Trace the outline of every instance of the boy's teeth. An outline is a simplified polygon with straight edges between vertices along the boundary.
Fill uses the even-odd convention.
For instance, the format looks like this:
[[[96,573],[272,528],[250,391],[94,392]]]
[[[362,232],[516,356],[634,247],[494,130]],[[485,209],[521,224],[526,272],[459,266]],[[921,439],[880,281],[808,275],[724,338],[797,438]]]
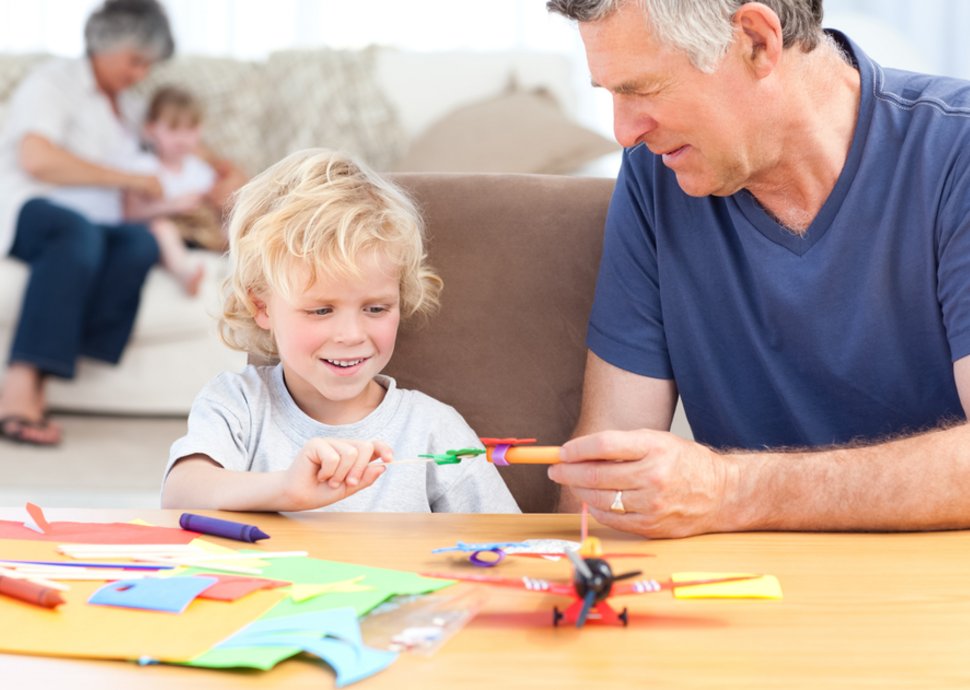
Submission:
[[[336,360],[328,359],[327,362],[339,367],[346,367],[344,368],[355,366],[365,360],[362,359],[352,360]]]

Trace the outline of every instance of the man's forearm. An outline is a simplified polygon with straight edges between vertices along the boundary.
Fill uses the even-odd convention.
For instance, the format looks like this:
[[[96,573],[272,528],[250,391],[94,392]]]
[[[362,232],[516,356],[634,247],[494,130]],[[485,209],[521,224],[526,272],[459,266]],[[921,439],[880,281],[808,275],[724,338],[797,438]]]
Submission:
[[[874,445],[818,451],[779,453],[736,453],[723,456],[728,465],[728,489],[718,517],[726,531],[773,530],[926,530],[970,527],[970,425],[961,425]]]

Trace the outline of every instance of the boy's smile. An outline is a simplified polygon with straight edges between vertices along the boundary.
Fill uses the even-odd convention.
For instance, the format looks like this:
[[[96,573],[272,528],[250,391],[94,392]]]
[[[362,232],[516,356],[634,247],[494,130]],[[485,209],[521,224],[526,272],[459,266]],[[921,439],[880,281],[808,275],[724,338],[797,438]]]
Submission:
[[[352,423],[365,417],[383,401],[384,390],[373,378],[385,368],[393,352],[400,316],[399,306],[400,292],[398,271],[381,255],[371,252],[360,259],[361,276],[348,278],[322,275],[306,291],[289,301],[275,291],[266,297],[255,317],[258,325],[272,332],[278,349],[287,388],[297,404],[305,413],[321,422],[333,425]]]

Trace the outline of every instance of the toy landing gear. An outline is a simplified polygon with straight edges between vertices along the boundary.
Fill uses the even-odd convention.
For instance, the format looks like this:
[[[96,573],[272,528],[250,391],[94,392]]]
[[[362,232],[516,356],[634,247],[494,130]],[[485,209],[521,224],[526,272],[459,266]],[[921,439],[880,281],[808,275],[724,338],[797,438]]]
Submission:
[[[587,621],[595,621],[603,623],[622,623],[623,627],[628,627],[628,610],[625,606],[620,613],[616,613],[611,607],[603,602],[593,606],[593,611],[588,618]],[[558,607],[553,607],[553,626],[557,628],[561,620],[566,619],[567,624],[576,620],[575,604],[564,612],[560,611]]]

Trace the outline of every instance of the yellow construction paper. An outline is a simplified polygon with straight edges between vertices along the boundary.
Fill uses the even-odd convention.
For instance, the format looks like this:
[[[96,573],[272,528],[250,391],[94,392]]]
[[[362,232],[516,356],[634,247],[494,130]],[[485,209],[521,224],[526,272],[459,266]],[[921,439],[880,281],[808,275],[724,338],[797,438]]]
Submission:
[[[368,591],[374,588],[370,586],[357,584],[364,579],[364,575],[349,579],[330,583],[293,584],[289,589],[289,595],[292,600],[298,603],[324,594]]]
[[[209,555],[229,555],[240,554],[239,550],[223,546],[201,538],[196,538],[190,542],[190,546],[197,547]],[[262,569],[270,565],[269,561],[265,559],[259,559],[257,554],[253,554],[252,559],[235,559],[220,561],[219,563],[246,568]],[[246,548],[251,549],[248,545]]]
[[[0,652],[112,659],[132,659],[147,658],[162,661],[187,661],[205,652],[266,612],[287,596],[283,590],[261,590],[233,602],[197,599],[181,614],[177,614],[91,605],[86,601],[103,582],[71,582],[69,591],[61,593],[66,602],[52,611],[0,595]],[[0,540],[0,558],[27,560],[70,560],[55,551],[57,543],[20,540]]]
[[[223,546],[200,537],[193,540],[188,544],[210,554],[218,555],[239,554],[238,550]],[[255,557],[251,560],[233,559],[231,564],[244,568],[263,568],[268,565],[267,561],[258,559]],[[146,526],[154,526],[141,518],[137,518],[130,521],[131,524],[138,524]]]
[[[747,573],[686,572],[672,574],[671,578],[675,585],[674,596],[680,599],[707,598],[751,598],[782,599],[782,591],[780,583],[776,577],[771,575],[763,575],[752,579],[692,586],[688,587],[677,587],[676,582],[742,576]]]

